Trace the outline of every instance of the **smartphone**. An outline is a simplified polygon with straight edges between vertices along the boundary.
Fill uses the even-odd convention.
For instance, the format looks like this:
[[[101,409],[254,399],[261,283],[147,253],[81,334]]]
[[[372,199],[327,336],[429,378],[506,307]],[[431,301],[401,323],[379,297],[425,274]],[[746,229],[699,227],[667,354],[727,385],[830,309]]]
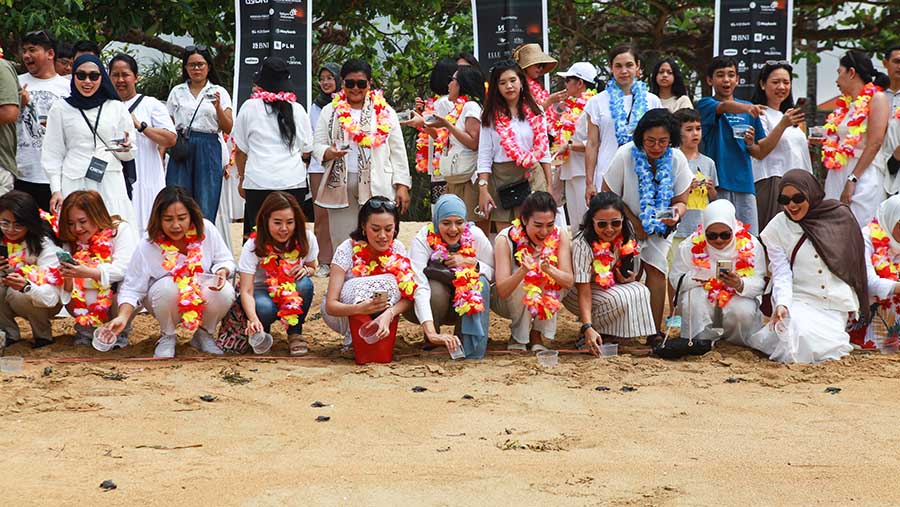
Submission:
[[[807,98],[805,97],[801,97],[796,100],[795,104],[795,108],[804,108],[807,102]]]
[[[733,270],[733,260],[718,260],[716,264],[717,278],[721,279],[725,275],[729,273]]]
[[[378,301],[387,301],[388,299],[388,295],[387,291],[375,291],[373,294],[373,300]]]
[[[625,278],[628,278],[634,270],[634,255],[627,255],[622,258],[619,269],[620,274]]]
[[[398,119],[400,122],[404,122],[408,121],[413,118],[412,117],[412,112],[407,110],[408,111],[404,111],[397,113]]]
[[[8,248],[6,244],[0,244],[0,257],[7,258],[8,256]]]
[[[77,265],[77,263],[70,253],[66,251],[62,250],[58,250],[56,253],[57,259],[58,257],[59,262],[73,265]]]

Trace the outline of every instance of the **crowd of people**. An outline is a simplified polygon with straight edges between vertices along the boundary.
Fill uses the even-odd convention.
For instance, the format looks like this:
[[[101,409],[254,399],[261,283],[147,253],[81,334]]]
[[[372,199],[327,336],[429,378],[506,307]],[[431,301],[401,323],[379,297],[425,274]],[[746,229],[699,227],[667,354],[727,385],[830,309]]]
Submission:
[[[599,356],[603,342],[640,339],[655,347],[676,336],[698,341],[723,339],[757,349],[775,361],[812,363],[846,356],[853,347],[896,349],[900,294],[900,45],[884,51],[885,76],[865,53],[851,49],[841,58],[836,81],[843,95],[823,126],[805,124],[804,99],[793,100],[791,64],[768,61],[760,73],[751,102],[736,98],[737,62],[721,55],[711,59],[705,78],[713,93],[693,103],[676,60],[660,58],[645,81],[640,52],[627,44],[612,49],[604,63],[612,76],[599,93],[597,66],[577,61],[558,74],[565,86],[552,93],[541,82],[559,63],[535,44],[525,44],[484,76],[472,54],[441,58],[430,75],[431,95],[398,112],[376,86],[371,65],[359,59],[323,64],[317,72],[318,90],[308,112],[297,100],[286,61],[266,58],[255,77],[253,93],[238,112],[218,78],[210,49],[199,45],[184,48],[181,80],[164,103],[138,93],[139,69],[133,57],[122,54],[102,63],[97,46],[61,47],[47,31],[22,37],[24,75],[0,59],[0,270],[0,326],[7,346],[21,338],[16,316],[30,322],[35,348],[53,343],[50,321],[64,308],[75,319],[76,342],[104,350],[127,346],[133,316],[145,309],[160,323],[155,357],[174,357],[178,325],[193,333],[190,345],[208,354],[269,352],[273,325],[281,320],[291,356],[310,351],[303,329],[314,295],[313,276],[329,278],[321,309],[324,322],[343,337],[343,348],[359,362],[390,362],[400,316],[421,327],[427,348],[444,347],[453,357],[482,358],[487,350],[491,312],[510,320],[508,350],[543,351],[556,336],[559,313],[564,307],[581,323],[577,346]],[[243,246],[236,263],[220,216],[228,164],[233,164],[244,204]],[[413,170],[428,175],[432,218],[406,246],[398,238],[402,214],[409,208]],[[411,169],[402,128],[416,129],[415,163]],[[822,186],[813,174],[811,153],[820,153],[827,172]],[[307,198],[315,203],[310,217],[301,210]],[[676,315],[665,319],[667,303]]]

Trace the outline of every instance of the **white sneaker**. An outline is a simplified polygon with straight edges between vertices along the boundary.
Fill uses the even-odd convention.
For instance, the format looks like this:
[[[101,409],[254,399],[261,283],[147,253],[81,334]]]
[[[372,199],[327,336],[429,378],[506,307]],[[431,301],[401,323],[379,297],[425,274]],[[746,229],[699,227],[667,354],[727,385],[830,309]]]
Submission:
[[[327,278],[330,274],[330,264],[320,264],[316,270],[315,277],[322,278]]]
[[[172,358],[175,356],[176,338],[174,335],[169,336],[161,336],[157,343],[154,354],[154,357],[159,358]]]
[[[220,349],[211,336],[207,332],[202,329],[198,329],[191,340],[190,345],[194,348],[204,353],[216,355],[224,355],[224,351]]]

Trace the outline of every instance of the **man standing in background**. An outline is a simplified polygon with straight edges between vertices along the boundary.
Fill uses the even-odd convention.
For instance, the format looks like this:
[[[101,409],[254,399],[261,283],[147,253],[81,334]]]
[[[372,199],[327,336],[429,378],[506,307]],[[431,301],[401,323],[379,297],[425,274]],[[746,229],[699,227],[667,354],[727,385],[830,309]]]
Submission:
[[[2,59],[3,53],[0,47],[0,195],[13,190],[15,177],[17,173],[16,162],[17,141],[16,126],[19,115],[20,87],[14,65],[10,61]]]

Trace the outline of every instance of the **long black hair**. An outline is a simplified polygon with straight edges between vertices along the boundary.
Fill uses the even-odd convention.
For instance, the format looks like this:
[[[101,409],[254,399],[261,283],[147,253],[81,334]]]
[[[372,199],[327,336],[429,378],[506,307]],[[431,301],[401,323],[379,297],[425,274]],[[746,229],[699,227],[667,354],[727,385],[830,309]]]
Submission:
[[[182,55],[182,82],[188,82],[190,79],[187,69],[188,60],[191,55],[198,54],[203,57],[206,62],[208,70],[207,80],[212,83],[217,85],[221,85],[221,81],[215,68],[212,56],[208,49],[203,45],[195,46],[191,45],[186,47]]]
[[[850,49],[840,59],[838,64],[848,70],[853,68],[862,81],[867,84],[876,80],[883,82],[884,73],[876,70],[868,54],[860,50]]]
[[[395,240],[399,234],[400,224],[400,208],[395,204],[393,200],[383,196],[373,196],[364,204],[360,208],[358,215],[358,219],[357,228],[350,234],[350,238],[356,241],[367,241],[364,228],[370,216],[377,214],[386,213],[391,214],[394,219],[395,226],[393,234]]]
[[[682,73],[674,59],[669,56],[658,61],[651,72],[649,86],[651,93],[659,96],[659,86],[657,82],[657,75],[660,69],[663,64],[669,64],[672,71],[673,77],[672,93],[674,97],[680,97],[688,94],[687,92]]]
[[[30,194],[20,191],[14,190],[0,196],[0,212],[9,211],[13,216],[17,224],[26,227],[25,240],[29,253],[38,256],[42,253],[42,241],[45,236],[58,245],[59,243],[49,223],[41,218],[39,208],[34,198]]]
[[[623,220],[622,231],[623,243],[630,241],[634,235],[630,221],[627,218],[625,212],[625,205],[623,201],[617,194],[610,192],[601,192],[594,195],[591,199],[587,210],[580,225],[580,229],[583,234],[583,238],[589,245],[599,240],[593,225],[593,217],[599,210],[614,209],[620,212]]]
[[[787,63],[781,63],[769,64],[767,63],[760,72],[751,100],[753,104],[768,105],[768,100],[764,88],[766,82],[774,71],[781,69],[786,70],[792,83],[793,78],[792,74],[793,70],[792,66]],[[780,112],[784,112],[794,107],[793,90],[792,86],[791,91],[788,95],[782,102],[779,107]]]
[[[524,71],[514,60],[507,60],[497,63],[491,70],[490,82],[482,116],[482,126],[494,127],[494,117],[495,113],[508,117],[508,106],[500,90],[499,83],[500,77],[507,71],[514,71],[519,79],[521,88],[517,111],[518,119],[526,119],[525,108],[529,108],[533,114],[542,115],[542,111],[531,94]]]
[[[450,79],[457,70],[458,66],[455,59],[447,57],[438,61],[432,69],[429,81],[429,87],[432,92],[437,95],[444,96],[449,93],[448,87]]]
[[[459,86],[459,94],[467,96],[472,100],[480,104],[484,103],[484,98],[485,83],[484,76],[478,67],[470,66],[459,66],[456,71],[456,79]]]

